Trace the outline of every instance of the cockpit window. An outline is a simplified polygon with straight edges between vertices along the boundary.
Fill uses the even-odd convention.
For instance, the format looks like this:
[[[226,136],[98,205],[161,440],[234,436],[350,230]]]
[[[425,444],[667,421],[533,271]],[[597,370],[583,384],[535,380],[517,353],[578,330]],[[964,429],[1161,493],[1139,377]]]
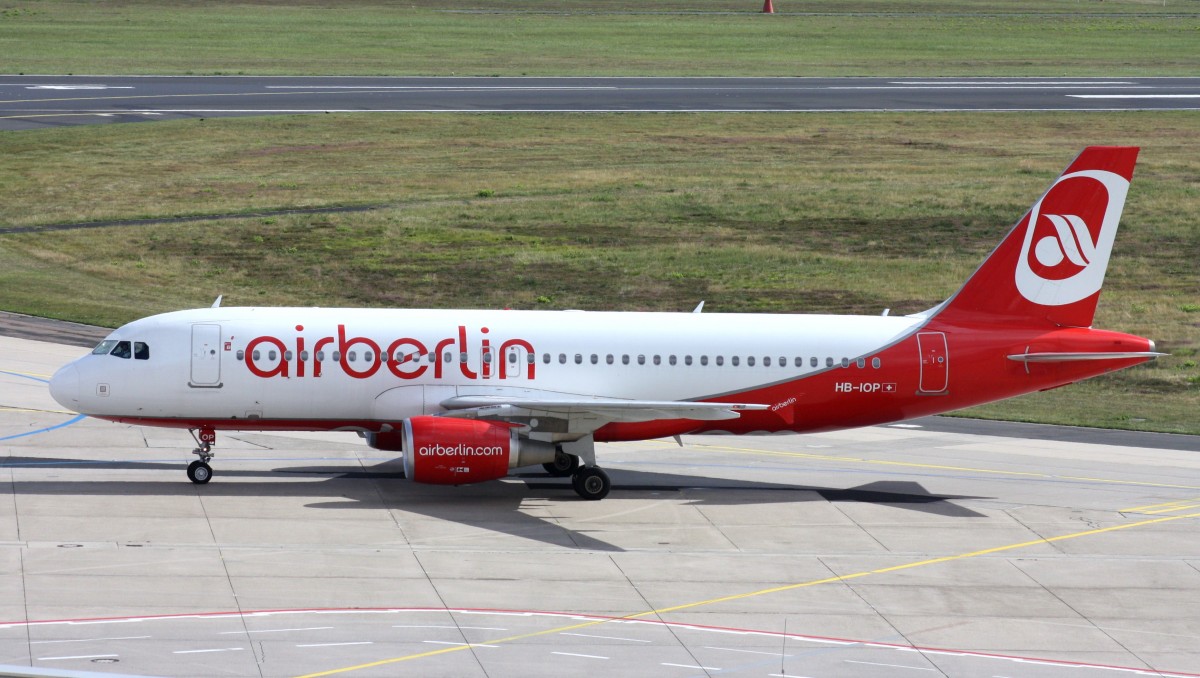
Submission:
[[[132,356],[131,342],[127,341],[119,341],[109,355],[120,358],[128,359]]]
[[[142,342],[134,342],[133,349],[133,358],[139,360],[148,360],[150,356],[149,348],[147,344]]]
[[[92,352],[93,355],[105,355],[109,353],[118,342],[115,340],[103,340],[96,346]]]

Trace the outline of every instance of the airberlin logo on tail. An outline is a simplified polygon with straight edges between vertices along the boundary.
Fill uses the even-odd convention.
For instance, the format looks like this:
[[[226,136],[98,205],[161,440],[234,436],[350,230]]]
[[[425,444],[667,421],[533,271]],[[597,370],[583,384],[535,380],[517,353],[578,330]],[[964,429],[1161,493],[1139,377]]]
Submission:
[[[1062,176],[1030,211],[1021,253],[1015,273],[1016,286],[1022,295],[1031,302],[1047,306],[1062,306],[1085,299],[1101,289],[1109,257],[1130,182],[1115,173],[1098,170],[1084,170]]]

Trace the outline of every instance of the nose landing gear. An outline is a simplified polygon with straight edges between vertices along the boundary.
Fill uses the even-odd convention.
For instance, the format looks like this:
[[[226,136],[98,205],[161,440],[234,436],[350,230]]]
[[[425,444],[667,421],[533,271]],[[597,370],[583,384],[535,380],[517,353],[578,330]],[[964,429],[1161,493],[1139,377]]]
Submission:
[[[213,471],[208,462],[215,456],[212,448],[216,440],[215,429],[204,427],[199,429],[198,437],[195,429],[189,429],[198,446],[192,453],[200,457],[187,466],[187,476],[194,484],[207,484],[211,479]]]

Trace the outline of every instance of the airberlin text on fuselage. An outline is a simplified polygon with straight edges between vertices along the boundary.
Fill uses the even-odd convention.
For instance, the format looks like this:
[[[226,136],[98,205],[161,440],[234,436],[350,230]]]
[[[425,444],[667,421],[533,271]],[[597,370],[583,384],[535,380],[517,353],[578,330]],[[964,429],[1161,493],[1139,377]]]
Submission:
[[[335,359],[332,363],[348,376],[360,379],[372,377],[385,367],[395,377],[407,380],[420,378],[431,370],[433,379],[441,379],[452,364],[456,364],[462,376],[471,379],[507,378],[509,370],[527,368],[527,379],[535,378],[535,364],[527,360],[534,352],[532,345],[524,339],[507,339],[494,350],[486,327],[479,330],[481,335],[479,371],[472,369],[463,357],[472,355],[465,326],[457,327],[457,336],[442,339],[433,344],[432,351],[427,343],[412,337],[397,338],[386,345],[367,337],[348,336],[345,325],[338,324],[336,337],[327,336],[317,339],[309,346],[305,336],[294,337],[294,346],[275,336],[260,336],[250,340],[245,349],[244,361],[250,372],[260,378],[321,377],[326,361],[320,360],[327,350],[333,352]],[[276,348],[276,360],[262,360],[261,348]],[[508,352],[517,349],[524,352],[509,366]],[[446,352],[453,352],[451,361],[443,360]],[[296,325],[296,333],[304,332],[304,326]],[[358,357],[359,350],[363,361],[352,360]],[[433,362],[427,362],[431,353],[434,357]],[[265,368],[259,363],[271,363]]]

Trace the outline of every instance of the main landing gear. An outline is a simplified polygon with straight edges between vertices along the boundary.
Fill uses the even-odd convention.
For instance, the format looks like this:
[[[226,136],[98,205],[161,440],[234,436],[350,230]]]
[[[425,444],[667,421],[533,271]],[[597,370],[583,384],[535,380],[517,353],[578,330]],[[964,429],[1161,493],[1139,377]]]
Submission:
[[[187,476],[194,484],[207,484],[211,479],[213,471],[208,462],[215,456],[212,448],[216,440],[215,430],[208,428],[200,428],[198,436],[193,428],[189,430],[198,446],[192,453],[200,457],[187,466]]]
[[[612,486],[611,480],[605,471],[595,465],[594,444],[590,437],[560,446],[556,452],[554,461],[543,464],[543,468],[553,477],[571,477],[573,488],[580,497],[586,500],[600,500],[608,495]]]

